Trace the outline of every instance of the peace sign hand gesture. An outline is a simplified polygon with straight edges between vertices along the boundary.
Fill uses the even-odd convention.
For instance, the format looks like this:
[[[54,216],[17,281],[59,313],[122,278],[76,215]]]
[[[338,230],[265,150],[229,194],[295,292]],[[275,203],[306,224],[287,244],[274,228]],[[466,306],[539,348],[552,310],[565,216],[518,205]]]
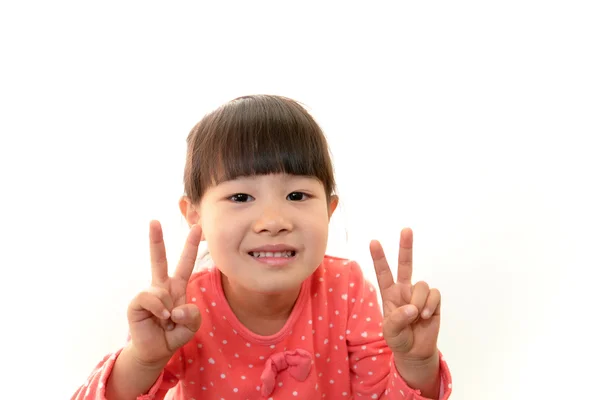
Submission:
[[[394,354],[397,366],[399,360],[405,361],[409,364],[416,365],[423,365],[427,363],[436,363],[438,355],[437,346],[437,341],[440,325],[440,307],[441,295],[437,289],[430,289],[427,283],[422,281],[412,285],[412,256],[413,234],[411,228],[404,228],[401,233],[400,246],[398,258],[397,280],[395,283],[381,245],[378,241],[371,241],[370,250],[374,265],[381,294],[384,314],[383,329],[383,337]]]
[[[129,305],[127,313],[131,338],[130,348],[135,359],[143,365],[149,366],[166,364],[176,350],[188,342],[199,328],[201,323],[201,316],[196,304],[186,304],[186,289],[194,267],[202,232],[200,226],[192,226],[174,275],[169,278],[165,247],[161,226],[158,221],[151,221],[150,226],[150,249],[152,273],[152,282],[150,287],[137,295]]]

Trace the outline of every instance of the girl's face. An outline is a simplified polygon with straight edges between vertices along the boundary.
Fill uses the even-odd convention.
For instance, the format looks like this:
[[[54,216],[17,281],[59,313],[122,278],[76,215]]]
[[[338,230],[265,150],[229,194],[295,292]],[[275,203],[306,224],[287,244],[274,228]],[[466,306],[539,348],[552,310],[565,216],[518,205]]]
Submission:
[[[242,177],[213,186],[206,191],[197,210],[200,223],[212,258],[217,268],[231,281],[249,290],[264,293],[276,293],[296,289],[322,262],[327,246],[329,220],[337,205],[337,199],[334,195],[328,204],[324,188],[321,182],[315,178],[283,174],[273,174]]]

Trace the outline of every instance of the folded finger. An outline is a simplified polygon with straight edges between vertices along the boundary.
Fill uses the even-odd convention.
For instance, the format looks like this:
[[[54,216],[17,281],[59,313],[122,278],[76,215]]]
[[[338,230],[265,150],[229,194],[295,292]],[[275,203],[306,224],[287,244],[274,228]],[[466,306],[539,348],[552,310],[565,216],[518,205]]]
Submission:
[[[428,298],[425,305],[421,315],[424,319],[428,319],[433,315],[440,315],[441,295],[438,289],[430,289]]]
[[[422,312],[427,300],[429,293],[429,287],[427,283],[423,281],[419,281],[413,286],[410,304],[412,304],[417,307],[419,313]]]
[[[132,300],[128,309],[128,317],[131,322],[137,322],[145,319],[152,315],[153,315],[159,319],[164,320],[168,319],[171,315],[168,308],[160,297],[148,290],[141,292]]]

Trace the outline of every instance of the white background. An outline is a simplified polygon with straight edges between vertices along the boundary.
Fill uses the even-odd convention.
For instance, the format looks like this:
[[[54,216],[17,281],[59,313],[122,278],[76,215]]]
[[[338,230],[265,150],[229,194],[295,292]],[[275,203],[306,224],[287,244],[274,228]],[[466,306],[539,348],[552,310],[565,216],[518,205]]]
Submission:
[[[454,399],[598,398],[598,314],[599,222],[600,16],[595,2],[551,1],[363,3],[200,3],[134,2],[3,2],[0,6],[0,234],[2,313],[1,398],[68,399],[104,354],[121,347],[127,331],[125,312],[130,298],[148,283],[150,274],[147,249],[148,221],[158,219],[163,223],[168,253],[175,262],[187,231],[178,210],[187,133],[207,111],[237,96],[256,93],[282,94],[305,103],[326,132],[332,148],[342,203],[332,222],[329,253],[359,260],[369,278],[374,279],[368,251],[369,239],[380,238],[390,258],[396,257],[400,228],[412,226],[415,237],[415,280],[424,279],[442,291],[443,311],[439,345],[449,363],[454,380]]]

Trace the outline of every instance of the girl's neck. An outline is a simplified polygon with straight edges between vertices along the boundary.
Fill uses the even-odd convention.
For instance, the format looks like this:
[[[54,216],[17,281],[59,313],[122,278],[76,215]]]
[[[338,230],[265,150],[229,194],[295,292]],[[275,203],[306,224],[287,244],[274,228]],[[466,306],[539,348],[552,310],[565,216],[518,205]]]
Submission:
[[[264,294],[249,291],[231,281],[224,275],[220,272],[223,291],[232,311],[243,325],[252,332],[258,335],[265,336],[274,335],[282,329],[291,313],[300,292],[300,287],[291,291],[273,294]]]

